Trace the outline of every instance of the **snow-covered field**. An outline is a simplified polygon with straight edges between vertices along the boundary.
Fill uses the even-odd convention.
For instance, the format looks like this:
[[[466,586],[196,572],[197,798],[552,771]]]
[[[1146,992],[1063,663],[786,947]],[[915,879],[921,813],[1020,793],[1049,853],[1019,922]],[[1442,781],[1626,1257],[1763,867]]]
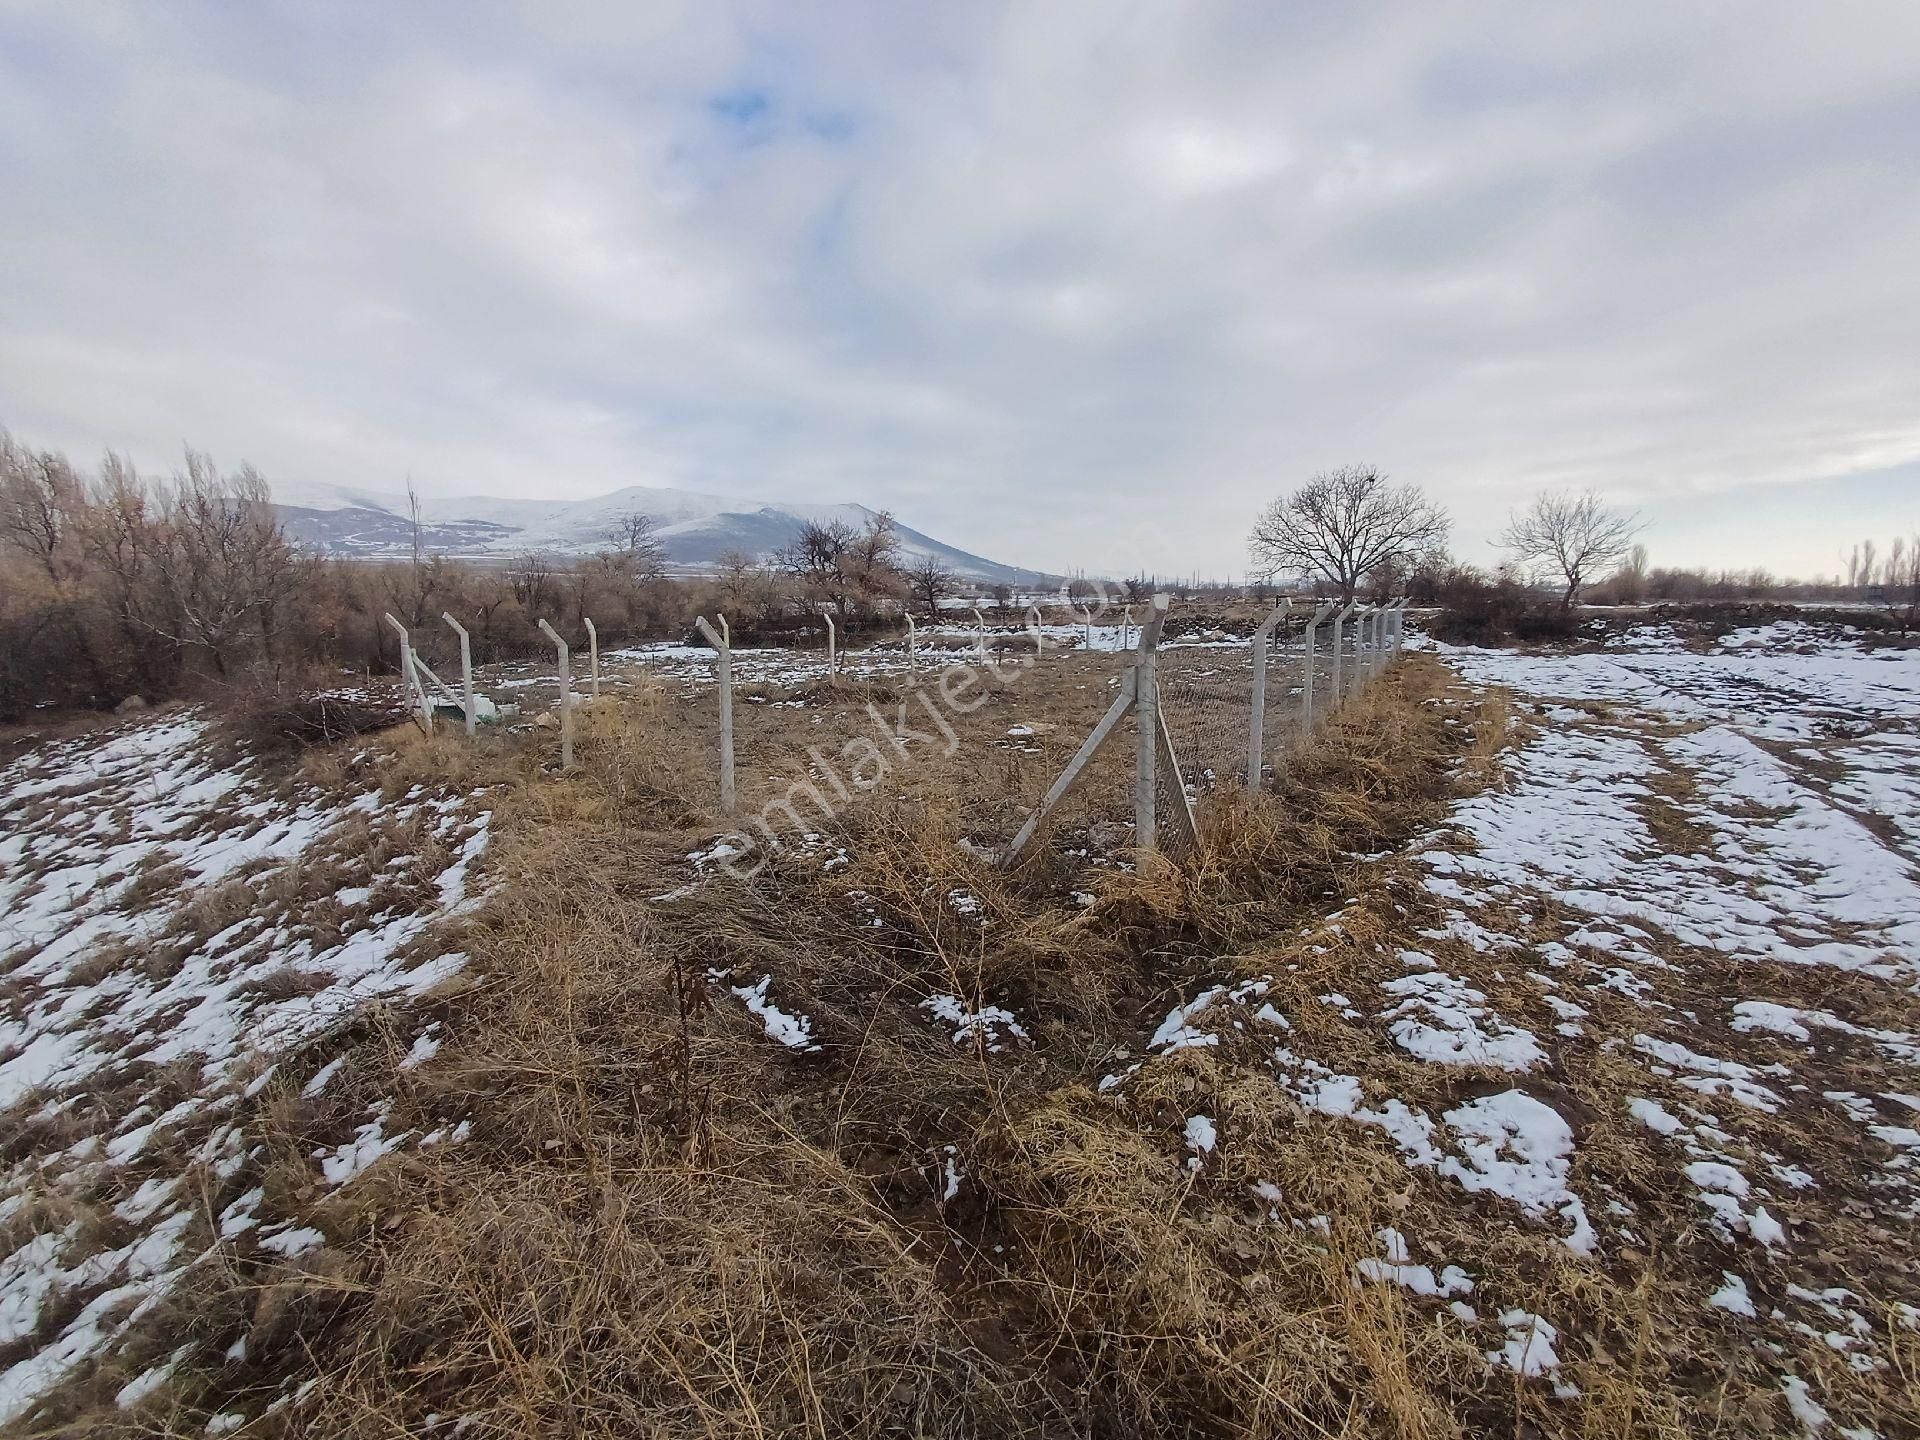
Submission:
[[[1619,1348],[1596,1302],[1637,1264],[1680,1297],[1689,1326],[1761,1375],[1772,1407],[1755,1432],[1869,1434],[1862,1386],[1882,1385],[1920,1344],[1920,1286],[1908,1272],[1920,1212],[1920,651],[1874,650],[1788,621],[1689,651],[1670,631],[1648,626],[1625,643],[1549,654],[1445,648],[1440,654],[1469,683],[1437,699],[1441,723],[1460,733],[1507,722],[1487,689],[1516,698],[1499,777],[1454,802],[1445,821],[1403,852],[1355,857],[1351,900],[1219,983],[1187,990],[1104,1067],[1099,1088],[1118,1106],[1195,1093],[1164,1136],[1195,1186],[1214,1186],[1309,1244],[1344,1244],[1354,1219],[1285,1187],[1275,1169],[1244,1174],[1240,1135],[1309,1126],[1315,1157],[1365,1148],[1392,1178],[1356,1252],[1329,1250],[1344,1285],[1401,1297],[1546,1406],[1592,1388]],[[155,1342],[201,1266],[272,1280],[276,1267],[316,1263],[331,1238],[280,1198],[292,1189],[324,1205],[400,1148],[459,1142],[457,1109],[439,1123],[406,1119],[411,1069],[432,1061],[446,1031],[421,1012],[465,967],[460,918],[474,907],[491,824],[489,797],[380,784],[383,762],[370,746],[324,788],[233,755],[190,712],[133,722],[44,746],[0,769],[0,1429],[28,1418],[65,1383],[103,1367],[132,1423],[164,1402],[170,1376],[215,1372],[244,1390],[246,1328]],[[811,1063],[831,1048],[828,1014],[797,1008],[790,975],[714,970],[712,980],[758,1037]],[[936,993],[917,1002],[916,1021],[958,1046],[1004,1056],[1042,1035],[1034,1014]],[[651,673],[697,687],[712,676],[712,655],[679,646],[610,654],[610,677]],[[736,652],[741,678],[804,685],[820,678],[817,658],[788,651]],[[1172,1092],[1158,1079],[1199,1054],[1236,1072],[1202,1104],[1192,1085]],[[719,847],[687,852],[693,882],[653,897],[662,907],[693,894]],[[973,1184],[950,1144],[940,1165],[942,1204]],[[275,1380],[247,1413],[300,1404],[300,1391]],[[945,906],[985,927],[976,893],[945,891]],[[847,850],[811,834],[823,872],[848,864]],[[862,664],[899,665],[905,656],[866,651]]]
[[[1536,1226],[1584,1265],[1650,1249],[1698,1280],[1697,1315],[1766,1367],[1796,1428],[1810,1435],[1849,1408],[1829,1366],[1865,1377],[1887,1374],[1920,1329],[1920,1283],[1911,1278],[1912,1227],[1920,1211],[1920,829],[1920,651],[1870,651],[1786,623],[1692,654],[1663,631],[1602,652],[1541,654],[1442,647],[1441,656],[1472,682],[1509,688],[1520,702],[1502,783],[1457,802],[1448,823],[1406,855],[1377,860],[1383,888],[1303,935],[1308,955],[1356,955],[1334,989],[1301,1003],[1299,981],[1285,970],[1203,991],[1169,1014],[1146,1048],[1154,1056],[1202,1046],[1267,1071],[1304,1111],[1375,1132],[1412,1172],[1435,1175],[1491,1223]],[[1499,1275],[1393,1228],[1355,1280],[1398,1284],[1477,1337],[1489,1361],[1574,1393],[1568,1358],[1590,1348],[1575,1319],[1528,1293],[1527,1276]],[[1621,1172],[1615,1146],[1588,1152],[1600,1134],[1628,1130],[1657,1157],[1651,1175]],[[1231,1126],[1205,1115],[1206,1151],[1231,1143]],[[1105,1089],[1135,1085],[1138,1065],[1115,1071]],[[1677,1194],[1683,1225],[1648,1197]],[[1286,1197],[1255,1187],[1281,1220]],[[1341,1044],[1325,1044],[1329,1022],[1346,1024]],[[1356,1045],[1380,1057],[1356,1066]]]
[[[178,712],[39,747],[0,770],[0,1106],[10,1140],[0,1182],[0,1427],[17,1422],[81,1365],[108,1357],[136,1323],[163,1304],[197,1266],[290,1258],[322,1243],[322,1234],[263,1214],[262,1145],[252,1120],[276,1092],[320,1094],[347,1059],[337,1036],[371,1004],[420,998],[461,971],[466,957],[443,946],[444,927],[476,902],[475,866],[488,842],[486,798],[414,792],[383,804],[371,763],[348,793],[322,791],[221,753],[199,717]],[[431,1137],[386,1135],[377,1109],[336,1148],[324,1144],[310,1155],[315,1186],[342,1186],[393,1145]],[[134,1407],[189,1355],[186,1345],[128,1380],[120,1401]],[[436,1042],[425,1032],[408,1058],[428,1059]]]

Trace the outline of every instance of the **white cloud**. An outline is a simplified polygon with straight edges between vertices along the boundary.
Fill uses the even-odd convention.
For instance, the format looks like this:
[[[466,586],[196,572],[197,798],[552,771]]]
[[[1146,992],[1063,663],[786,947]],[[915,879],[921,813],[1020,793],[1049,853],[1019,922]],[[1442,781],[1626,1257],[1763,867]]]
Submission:
[[[723,7],[695,5],[512,8],[25,6],[0,17],[0,252],[0,424],[85,454],[111,444],[165,466],[183,439],[287,478],[392,485],[409,472],[427,490],[586,494],[634,481],[884,506],[967,548],[1035,566],[1238,571],[1247,519],[1269,493],[1323,465],[1367,458],[1442,495],[1471,543],[1538,484],[1595,484],[1654,513],[1700,491],[1737,490],[1745,524],[1738,556],[1673,510],[1707,560],[1814,569],[1861,520],[1841,505],[1755,537],[1752,522],[1799,480],[1855,476],[1920,460],[1920,355],[1910,339],[1920,304],[1920,200],[1910,150],[1920,119],[1920,21],[1910,6],[1779,11],[1469,5],[1363,12],[1224,6]]]

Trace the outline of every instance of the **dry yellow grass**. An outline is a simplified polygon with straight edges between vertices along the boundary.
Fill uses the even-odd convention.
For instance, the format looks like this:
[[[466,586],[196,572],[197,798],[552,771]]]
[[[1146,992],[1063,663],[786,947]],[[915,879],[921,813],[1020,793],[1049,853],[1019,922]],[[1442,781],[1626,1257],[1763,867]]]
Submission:
[[[395,737],[382,781],[391,795],[429,778],[497,789],[494,895],[470,941],[481,983],[441,1005],[448,1041],[434,1065],[400,1079],[374,1016],[365,1072],[321,1103],[279,1094],[266,1178],[276,1209],[323,1228],[328,1249],[270,1274],[219,1274],[198,1298],[206,1334],[244,1322],[250,1359],[239,1371],[181,1377],[182,1409],[140,1419],[189,1429],[220,1405],[257,1412],[288,1376],[318,1378],[300,1411],[259,1418],[246,1434],[426,1435],[459,1416],[466,1435],[1360,1436],[1768,1434],[1780,1411],[1738,1354],[1697,1343],[1699,1276],[1657,1248],[1579,1263],[1550,1232],[1502,1219],[1400,1161],[1374,1132],[1307,1115],[1234,1045],[1157,1057],[1107,1094],[1097,1082],[1131,1064],[1167,1008],[1205,984],[1268,973],[1305,1049],[1431,1107],[1454,1101],[1482,1081],[1414,1063],[1314,999],[1383,970],[1378,948],[1428,918],[1394,866],[1360,863],[1438,821],[1454,794],[1495,780],[1516,716],[1497,693],[1466,703],[1434,660],[1411,655],[1295,758],[1277,795],[1210,797],[1200,853],[1129,868],[1073,852],[1101,813],[1099,788],[1027,864],[997,872],[959,842],[1008,832],[1106,701],[1091,664],[994,697],[964,724],[958,756],[929,755],[743,885],[712,871],[690,895],[688,857],[719,835],[704,717],[654,691],[583,714],[575,774],[553,774],[550,739]],[[1488,1369],[1479,1340],[1391,1286],[1356,1287],[1353,1267],[1390,1223],[1481,1269],[1483,1309],[1523,1301],[1577,1324],[1589,1357],[1577,1402]],[[1634,1190],[1678,1234],[1693,1223],[1685,1199],[1616,1112],[1629,1073],[1600,1056],[1549,1080],[1582,1124],[1581,1163]],[[396,1154],[341,1192],[303,1193],[305,1136],[334,1108],[393,1093],[396,1127],[472,1123],[465,1144]],[[755,710],[743,733],[742,771],[764,796],[789,757],[858,717],[874,690]],[[959,1044],[919,1003],[937,993],[1012,1010],[1028,1039]],[[765,976],[781,1008],[812,1017],[814,1050],[783,1050],[729,991]],[[1072,717],[1030,754],[995,742],[1041,704]],[[1203,1110],[1230,1140],[1191,1168],[1179,1129]],[[1915,1395],[1911,1350],[1904,1350],[1877,1410],[1892,1421]],[[73,1409],[57,1434],[107,1434],[122,1422],[106,1403]],[[1535,1003],[1460,955],[1460,966],[1514,1014]],[[1601,1001],[1592,1024],[1624,1032],[1634,1019]],[[1277,1221],[1249,1187],[1264,1181],[1287,1196]]]

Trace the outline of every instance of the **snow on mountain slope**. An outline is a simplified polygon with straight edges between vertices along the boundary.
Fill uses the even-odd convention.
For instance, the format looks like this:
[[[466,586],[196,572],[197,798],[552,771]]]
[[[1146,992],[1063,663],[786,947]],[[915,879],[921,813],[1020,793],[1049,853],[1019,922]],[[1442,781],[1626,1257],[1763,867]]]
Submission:
[[[731,549],[760,560],[790,541],[805,521],[863,524],[874,512],[862,505],[764,502],[668,488],[633,486],[579,501],[488,497],[421,497],[421,517],[429,549],[453,555],[481,557],[532,549],[565,556],[607,547],[625,516],[639,511],[653,517],[669,563],[691,567],[710,566]],[[412,544],[406,496],[334,484],[276,484],[273,494],[290,534],[337,554],[367,559],[405,553]],[[901,545],[910,561],[931,554],[960,576],[992,583],[1014,583],[1023,573],[900,526]]]

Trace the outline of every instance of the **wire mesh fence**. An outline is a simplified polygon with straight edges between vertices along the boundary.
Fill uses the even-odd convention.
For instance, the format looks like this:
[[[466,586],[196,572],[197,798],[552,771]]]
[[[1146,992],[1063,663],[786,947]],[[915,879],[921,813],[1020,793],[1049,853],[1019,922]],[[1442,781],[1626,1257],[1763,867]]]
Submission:
[[[953,677],[1015,699],[1004,733],[969,728],[979,778],[993,777],[1008,787],[985,810],[1028,817],[1001,857],[1010,859],[1041,825],[1066,825],[1103,850],[1114,850],[1130,825],[1134,844],[1182,848],[1206,796],[1233,787],[1276,784],[1321,726],[1370,681],[1399,647],[1399,611],[1288,605],[1233,633],[1217,618],[1160,640],[1167,602],[1155,599],[1151,665],[1131,624],[1125,648],[1118,627],[1083,624],[976,627],[965,648],[935,649],[932,626],[910,643],[868,645],[833,670],[786,650],[734,650],[726,629],[701,622],[702,647],[668,646],[690,687],[683,696],[713,707],[710,732],[718,743],[717,797],[728,814],[800,807],[802,800],[824,811],[871,787],[862,774],[908,762],[913,746],[959,745],[950,723],[973,709],[954,698],[935,703]],[[860,736],[837,751],[804,741],[805,773],[793,769],[797,735],[812,741],[793,714],[825,703],[861,715]],[[1141,831],[1141,694],[1151,692],[1160,736],[1153,748],[1153,840]],[[495,686],[531,698],[547,686],[546,676],[495,677]],[[1037,797],[1031,755],[1065,756],[1045,763],[1057,781]],[[561,766],[570,762],[569,706],[560,715]],[[574,677],[582,699],[592,685],[590,651],[587,675]]]
[[[1199,794],[1243,781],[1249,745],[1253,665],[1247,645],[1207,643],[1188,645],[1171,643],[1161,648],[1158,667],[1161,705],[1165,714],[1172,746],[1190,793]]]

